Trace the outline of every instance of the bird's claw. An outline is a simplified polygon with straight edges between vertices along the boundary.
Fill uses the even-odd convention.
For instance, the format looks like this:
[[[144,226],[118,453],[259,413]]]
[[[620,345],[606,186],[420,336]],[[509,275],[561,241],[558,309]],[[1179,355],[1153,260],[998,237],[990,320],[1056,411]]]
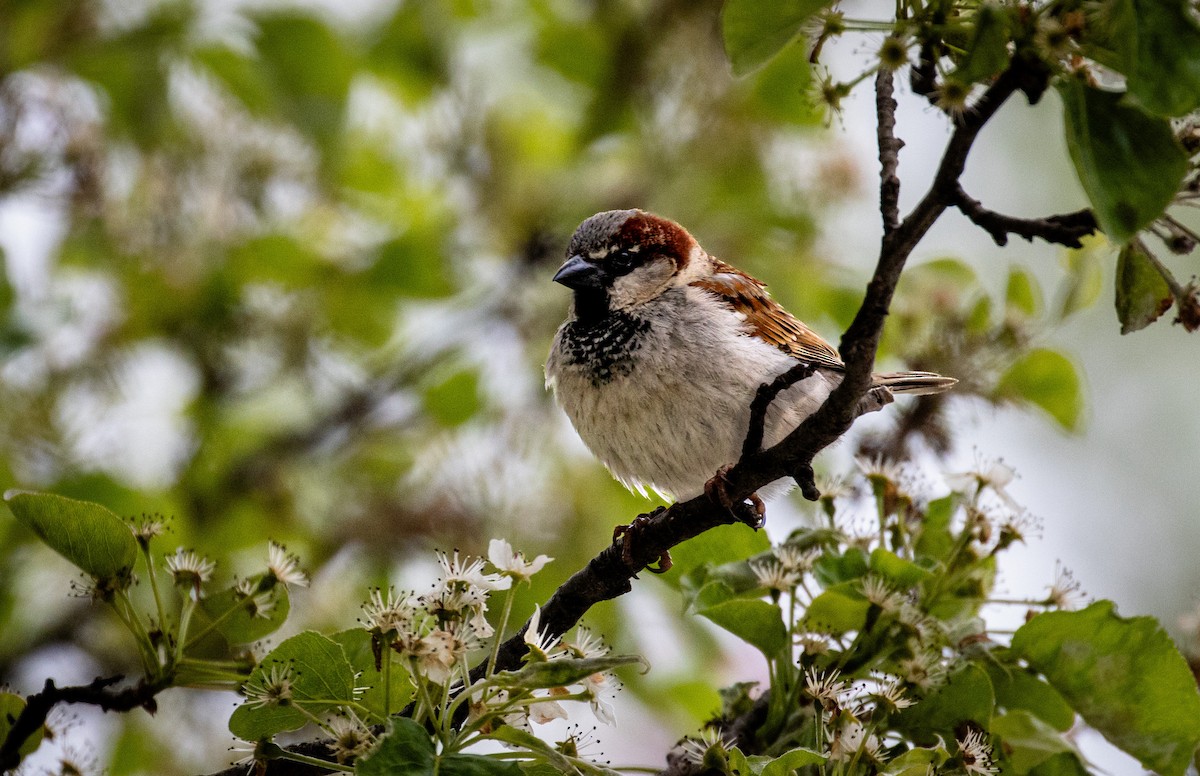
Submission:
[[[622,561],[629,567],[634,567],[633,554],[633,548],[638,536],[653,517],[662,513],[667,508],[660,506],[650,513],[638,515],[629,525],[617,525],[613,531],[613,543],[621,542]],[[669,551],[663,551],[654,565],[646,565],[644,568],[652,573],[659,574],[665,573],[672,568],[673,563]]]
[[[710,480],[704,486],[705,495],[715,504],[731,514],[734,518],[756,530],[762,527],[765,522],[765,505],[757,493],[752,493],[744,499],[735,501],[729,492],[729,483],[726,475],[731,470],[732,466],[722,466]]]

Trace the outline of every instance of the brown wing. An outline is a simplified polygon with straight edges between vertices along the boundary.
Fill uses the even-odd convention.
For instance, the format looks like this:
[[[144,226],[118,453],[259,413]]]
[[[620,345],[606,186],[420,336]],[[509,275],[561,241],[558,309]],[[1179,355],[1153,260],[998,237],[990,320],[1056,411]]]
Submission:
[[[844,365],[836,349],[789,313],[769,296],[763,283],[714,258],[714,274],[690,284],[711,292],[723,300],[736,312],[744,316],[747,324],[755,335],[797,359],[840,371],[844,369]]]

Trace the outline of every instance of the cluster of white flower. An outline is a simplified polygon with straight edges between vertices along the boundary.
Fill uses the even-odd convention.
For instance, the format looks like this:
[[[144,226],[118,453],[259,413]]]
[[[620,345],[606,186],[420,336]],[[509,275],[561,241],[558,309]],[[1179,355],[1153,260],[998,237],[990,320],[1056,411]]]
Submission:
[[[830,761],[867,761],[881,765],[888,759],[883,742],[877,729],[880,720],[913,704],[904,691],[901,678],[887,675],[874,675],[866,680],[853,682],[842,679],[837,670],[824,672],[810,669],[805,672],[803,693],[812,700],[822,729],[822,738]]]

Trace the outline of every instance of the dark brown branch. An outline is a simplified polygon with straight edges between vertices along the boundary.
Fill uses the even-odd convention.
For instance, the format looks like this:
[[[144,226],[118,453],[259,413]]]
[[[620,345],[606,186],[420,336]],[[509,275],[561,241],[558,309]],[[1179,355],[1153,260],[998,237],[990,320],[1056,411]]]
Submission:
[[[151,713],[157,710],[155,696],[168,685],[164,683],[148,683],[141,681],[132,686],[117,690],[112,689],[114,685],[122,681],[122,675],[108,678],[97,678],[88,685],[57,687],[51,679],[47,679],[42,691],[26,698],[26,705],[14,721],[4,741],[0,743],[0,772],[6,772],[16,767],[21,761],[20,749],[30,737],[43,727],[51,710],[59,703],[78,703],[98,706],[105,711],[125,712],[140,707]]]
[[[880,174],[880,206],[885,234],[895,230],[900,224],[899,207],[900,182],[897,172],[899,160],[898,155],[904,143],[895,136],[895,115],[897,103],[894,97],[894,83],[892,70],[881,68],[875,81],[876,93],[877,137],[881,169]]]
[[[751,404],[749,429],[743,444],[742,459],[761,450],[764,437],[764,432],[767,410],[779,393],[813,375],[816,370],[816,365],[806,362],[800,362],[768,383],[760,385]]]
[[[983,207],[981,203],[968,195],[958,184],[954,189],[955,199],[953,203],[968,219],[989,233],[998,246],[1003,246],[1007,244],[1009,234],[1015,234],[1029,241],[1039,238],[1047,242],[1073,248],[1082,248],[1081,238],[1097,231],[1098,227],[1094,213],[1090,208],[1069,213],[1053,215],[1043,218],[1021,218],[1004,215]]]

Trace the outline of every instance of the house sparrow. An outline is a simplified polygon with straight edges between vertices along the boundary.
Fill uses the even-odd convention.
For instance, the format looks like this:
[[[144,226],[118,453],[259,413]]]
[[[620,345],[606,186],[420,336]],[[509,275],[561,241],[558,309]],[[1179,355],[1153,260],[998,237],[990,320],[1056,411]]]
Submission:
[[[760,386],[803,361],[816,367],[813,374],[780,393],[768,408],[763,431],[765,448],[776,444],[823,403],[841,379],[845,367],[836,349],[772,300],[760,281],[709,255],[683,227],[668,219],[636,209],[601,212],[583,221],[568,244],[567,259],[552,279],[575,291],[572,309],[556,333],[545,368],[546,382],[587,446],[623,484],[644,493],[645,486],[681,501],[709,491],[715,474],[739,460],[751,417],[751,404]],[[892,393],[931,394],[948,390],[957,380],[928,372],[875,374],[870,411],[890,402]]]

